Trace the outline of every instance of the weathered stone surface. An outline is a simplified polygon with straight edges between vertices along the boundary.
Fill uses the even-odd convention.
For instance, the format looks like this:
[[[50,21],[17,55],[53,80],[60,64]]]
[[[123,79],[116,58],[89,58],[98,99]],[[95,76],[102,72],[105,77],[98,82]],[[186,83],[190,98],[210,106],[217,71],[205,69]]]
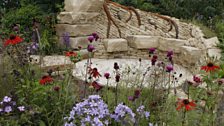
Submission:
[[[86,49],[88,45],[89,41],[88,43],[87,37],[78,37],[74,38],[70,38],[70,44],[72,48],[78,48],[80,46],[84,49]]]
[[[31,56],[32,60],[32,63],[39,64],[41,62],[42,62],[41,65],[41,67],[57,66],[60,65],[70,65],[74,64],[70,61],[69,57],[59,55],[51,56],[46,56],[42,57],[42,61],[40,61],[40,56],[38,55],[33,55]]]
[[[60,24],[57,24],[56,27],[56,31],[58,36],[63,36],[64,33],[67,32],[71,35],[69,36],[82,36],[91,34],[96,31],[95,30],[94,26],[89,24],[77,25]]]
[[[94,23],[94,18],[96,21],[96,17],[100,14],[99,13],[91,12],[87,13],[89,12],[62,12],[58,15],[57,19],[59,20],[59,23],[64,24],[87,24]]]
[[[148,36],[136,35],[132,35],[134,36],[129,36],[127,37],[128,45],[133,48],[138,49],[144,49],[153,48],[151,47],[157,48],[158,46],[158,41],[160,37],[156,36]]]
[[[207,52],[209,57],[214,57],[218,59],[222,58],[221,57],[221,49],[215,48],[211,49],[207,49],[209,50]]]
[[[82,49],[84,50],[80,50],[80,52],[82,59],[87,59],[89,56],[89,51],[88,53],[87,49]]]
[[[212,37],[214,38],[205,39],[204,43],[206,48],[212,48],[217,47],[217,46],[219,43],[219,41],[217,37]]]
[[[75,12],[96,12],[101,10],[102,8],[102,7],[104,0],[65,0],[65,8],[64,6],[65,10],[65,11],[72,12],[72,11]]]
[[[159,40],[159,50],[163,51],[172,50],[176,53],[180,53],[181,51],[181,46],[184,46],[185,42],[186,43],[188,42],[185,40],[177,39],[169,38],[165,38],[161,37]]]
[[[128,47],[127,40],[123,39],[105,39],[103,42],[105,46],[107,52],[117,52],[128,51]]]
[[[178,60],[182,60],[190,64],[194,64],[198,62],[199,62],[199,61],[203,55],[203,50],[193,47],[187,46],[183,46],[180,48],[182,56],[178,57],[181,58]]]
[[[136,59],[97,59],[93,58],[92,61],[91,67],[93,68],[97,68],[100,74],[101,72],[101,74],[112,71],[110,72],[111,78],[115,78],[115,74],[113,72],[112,73],[113,69],[114,62],[117,62],[120,67],[120,72],[123,73],[120,80],[121,83],[119,84],[127,84],[126,82],[128,82],[128,87],[130,86],[130,87],[134,85],[136,86],[139,84],[139,80],[143,80],[142,79],[143,76],[140,76],[136,81],[136,75],[142,75],[147,69],[152,64],[148,61],[150,60],[142,60],[140,67],[135,67],[140,65],[139,64],[138,58]],[[175,72],[176,72],[178,76],[181,72],[183,76],[180,78],[179,78],[177,83],[174,84],[176,85],[171,84],[171,87],[177,87],[181,85],[186,79],[192,78],[192,74],[186,69],[178,65],[174,65]],[[74,76],[83,80],[85,80],[85,78],[84,74],[86,73],[85,70],[86,60],[82,60],[82,61],[76,63],[76,67],[73,71],[73,76]],[[152,78],[148,77],[149,78],[145,78],[143,84],[144,86],[148,86],[152,84],[153,81]],[[107,80],[104,76],[100,76],[102,77],[99,77],[99,83],[103,85],[105,85],[107,84]],[[109,86],[115,86],[116,83],[114,79],[111,79],[109,82]],[[129,74],[127,73],[127,69],[128,67],[132,68],[130,72],[131,73],[136,73],[133,75],[134,74]],[[159,84],[158,83],[157,88],[161,88],[163,86]],[[152,71],[147,72],[147,76],[149,76],[150,75]],[[163,77],[163,81],[166,79],[165,81],[168,81],[168,79],[169,78],[164,78]],[[168,85],[165,86],[163,85],[166,88],[168,88]],[[162,79],[161,78],[157,78],[160,79]]]

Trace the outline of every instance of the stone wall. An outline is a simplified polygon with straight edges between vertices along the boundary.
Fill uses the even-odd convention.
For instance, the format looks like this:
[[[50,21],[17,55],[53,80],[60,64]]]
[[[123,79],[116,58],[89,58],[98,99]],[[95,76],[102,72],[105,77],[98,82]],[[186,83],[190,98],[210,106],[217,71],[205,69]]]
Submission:
[[[97,43],[96,47],[97,49],[94,55],[95,58],[109,59],[114,58],[141,58],[148,59],[148,48],[153,47],[158,48],[158,55],[163,56],[166,51],[171,49],[174,50],[175,55],[174,60],[177,63],[194,70],[193,66],[197,66],[198,63],[202,63],[204,57],[208,53],[209,57],[215,56],[220,57],[220,50],[216,48],[218,41],[217,37],[209,39],[205,39],[203,34],[199,27],[192,24],[182,22],[178,19],[171,17],[165,16],[175,21],[178,26],[179,32],[179,38],[174,40],[176,33],[174,28],[169,32],[170,27],[168,22],[156,16],[152,13],[139,10],[137,10],[140,15],[142,24],[139,28],[136,16],[133,13],[132,19],[127,23],[126,23],[129,13],[121,8],[110,5],[109,6],[110,11],[115,21],[118,25],[121,30],[122,39],[118,39],[119,37],[118,31],[113,24],[110,31],[110,38],[108,39],[106,38],[108,22],[106,15],[103,9],[104,0],[82,0],[82,3],[78,0],[65,0],[65,12],[62,12],[58,15],[59,23],[56,27],[58,36],[61,38],[66,31],[70,34],[71,47],[76,48],[81,45],[85,48],[87,43],[87,36],[94,32],[98,33],[100,37],[100,41]]]

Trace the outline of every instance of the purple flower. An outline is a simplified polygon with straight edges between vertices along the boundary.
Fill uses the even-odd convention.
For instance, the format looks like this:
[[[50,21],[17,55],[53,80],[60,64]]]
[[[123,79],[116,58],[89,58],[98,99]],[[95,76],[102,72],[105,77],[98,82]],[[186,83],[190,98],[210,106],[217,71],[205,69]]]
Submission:
[[[63,42],[67,48],[68,47],[70,46],[70,34],[67,32],[66,31],[63,35]]]
[[[95,47],[92,45],[88,45],[87,49],[89,52],[93,52],[94,49],[95,51]]]
[[[6,113],[10,113],[12,111],[12,107],[10,106],[6,106],[4,110]]]
[[[5,96],[3,100],[3,102],[6,102],[7,103],[11,101],[13,99],[7,96]]]
[[[107,120],[110,115],[109,112],[108,107],[103,101],[99,95],[90,95],[89,97],[82,102],[80,102],[75,105],[70,113],[70,116],[65,118],[69,122],[65,123],[65,126],[75,126],[75,123],[81,123],[81,125],[92,124],[92,125],[101,126],[108,125],[108,120]]]
[[[0,113],[4,111],[2,110],[4,109],[0,108]]]
[[[89,35],[88,40],[91,44],[95,38],[93,37],[95,36],[90,36]]]
[[[25,110],[25,106],[21,106],[17,107],[20,112],[26,111]]]
[[[144,118],[148,119],[150,115],[150,112],[143,110],[146,108],[142,105],[138,107],[136,111],[137,111],[138,115],[141,117],[146,117]]]
[[[168,50],[170,51],[167,51],[167,57],[171,57],[173,55],[173,51],[172,50]]]
[[[34,43],[30,46],[32,46],[32,49],[37,50],[39,46],[39,44],[35,42],[36,43]]]
[[[13,31],[18,32],[19,31],[19,27],[20,26],[16,25],[13,27]]]
[[[136,99],[132,96],[129,96],[128,99],[130,101],[134,101]]]
[[[110,73],[105,73],[104,76],[107,80],[108,79],[110,78]]]
[[[148,119],[150,115],[150,114],[151,113],[146,111],[145,113],[145,117]]]
[[[154,53],[156,49],[154,48],[149,48],[149,53],[152,54]]]
[[[166,71],[169,72],[173,71],[173,65],[167,65],[166,67]]]
[[[123,103],[121,103],[117,105],[113,114],[112,113],[110,117],[116,121],[117,122],[122,122],[126,121],[125,120],[123,120],[128,118],[134,122],[135,122],[135,115],[131,109],[127,106],[122,104]]]
[[[92,32],[92,35],[95,39],[96,42],[99,38],[98,34],[94,32],[93,34]]]

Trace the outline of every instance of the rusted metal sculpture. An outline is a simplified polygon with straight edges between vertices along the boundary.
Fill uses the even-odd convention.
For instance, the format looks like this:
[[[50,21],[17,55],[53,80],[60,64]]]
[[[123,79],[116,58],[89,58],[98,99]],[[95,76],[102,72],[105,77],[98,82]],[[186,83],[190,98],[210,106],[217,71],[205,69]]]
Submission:
[[[121,36],[121,31],[119,27],[116,23],[111,14],[108,6],[110,5],[121,8],[129,12],[129,16],[127,20],[126,18],[126,23],[127,23],[131,20],[133,15],[132,12],[136,15],[138,23],[138,26],[142,25],[141,24],[140,14],[135,10],[135,8],[127,6],[121,5],[115,2],[113,2],[110,0],[105,0],[104,4],[103,5],[104,10],[106,14],[108,21],[107,34],[107,38],[109,38],[110,30],[112,24],[117,28],[119,35],[120,38]],[[152,16],[155,16],[167,21],[169,23],[170,27],[168,30],[168,32],[172,30],[174,26],[176,34],[176,38],[178,38],[179,30],[178,31],[178,26],[175,21],[169,18],[155,13],[151,13]],[[156,30],[157,28],[158,27],[154,24],[151,25],[154,25],[155,27]],[[151,24],[150,22],[149,23]]]

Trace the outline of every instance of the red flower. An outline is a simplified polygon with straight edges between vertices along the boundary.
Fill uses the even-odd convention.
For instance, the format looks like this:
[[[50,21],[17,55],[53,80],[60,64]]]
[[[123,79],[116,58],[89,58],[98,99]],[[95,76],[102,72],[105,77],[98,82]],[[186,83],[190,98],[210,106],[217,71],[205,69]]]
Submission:
[[[92,77],[96,78],[101,76],[97,69],[98,68],[92,68],[94,69],[90,68],[89,72],[91,76],[94,76]]]
[[[215,70],[220,68],[220,67],[213,64],[214,63],[209,62],[206,66],[202,66],[201,69],[202,70],[206,71],[207,72],[211,72]]]
[[[41,80],[38,82],[42,85],[44,85],[48,83],[51,83],[53,80],[51,76],[43,76]]]
[[[202,79],[198,76],[194,75],[193,77],[193,81],[197,83],[201,83],[202,81]]]
[[[97,89],[95,90],[98,91],[102,89],[104,87],[97,82],[95,80],[94,83],[93,81],[91,85],[95,88],[93,89]]]
[[[66,54],[65,55],[69,57],[76,57],[78,54],[76,52],[70,51],[71,52],[66,52]]]
[[[7,40],[6,41],[4,44],[4,46],[13,45],[15,45],[23,41],[23,39],[18,36],[12,35],[9,36],[11,37]]]
[[[142,91],[138,89],[134,91],[134,98],[139,98],[141,92]]]
[[[193,110],[196,106],[195,102],[193,101],[190,102],[188,99],[178,99],[178,107],[175,109],[179,111],[182,107],[185,107],[185,110],[188,111]]]
[[[55,89],[53,90],[58,92],[60,89],[60,87],[59,86],[56,86],[52,89]]]

